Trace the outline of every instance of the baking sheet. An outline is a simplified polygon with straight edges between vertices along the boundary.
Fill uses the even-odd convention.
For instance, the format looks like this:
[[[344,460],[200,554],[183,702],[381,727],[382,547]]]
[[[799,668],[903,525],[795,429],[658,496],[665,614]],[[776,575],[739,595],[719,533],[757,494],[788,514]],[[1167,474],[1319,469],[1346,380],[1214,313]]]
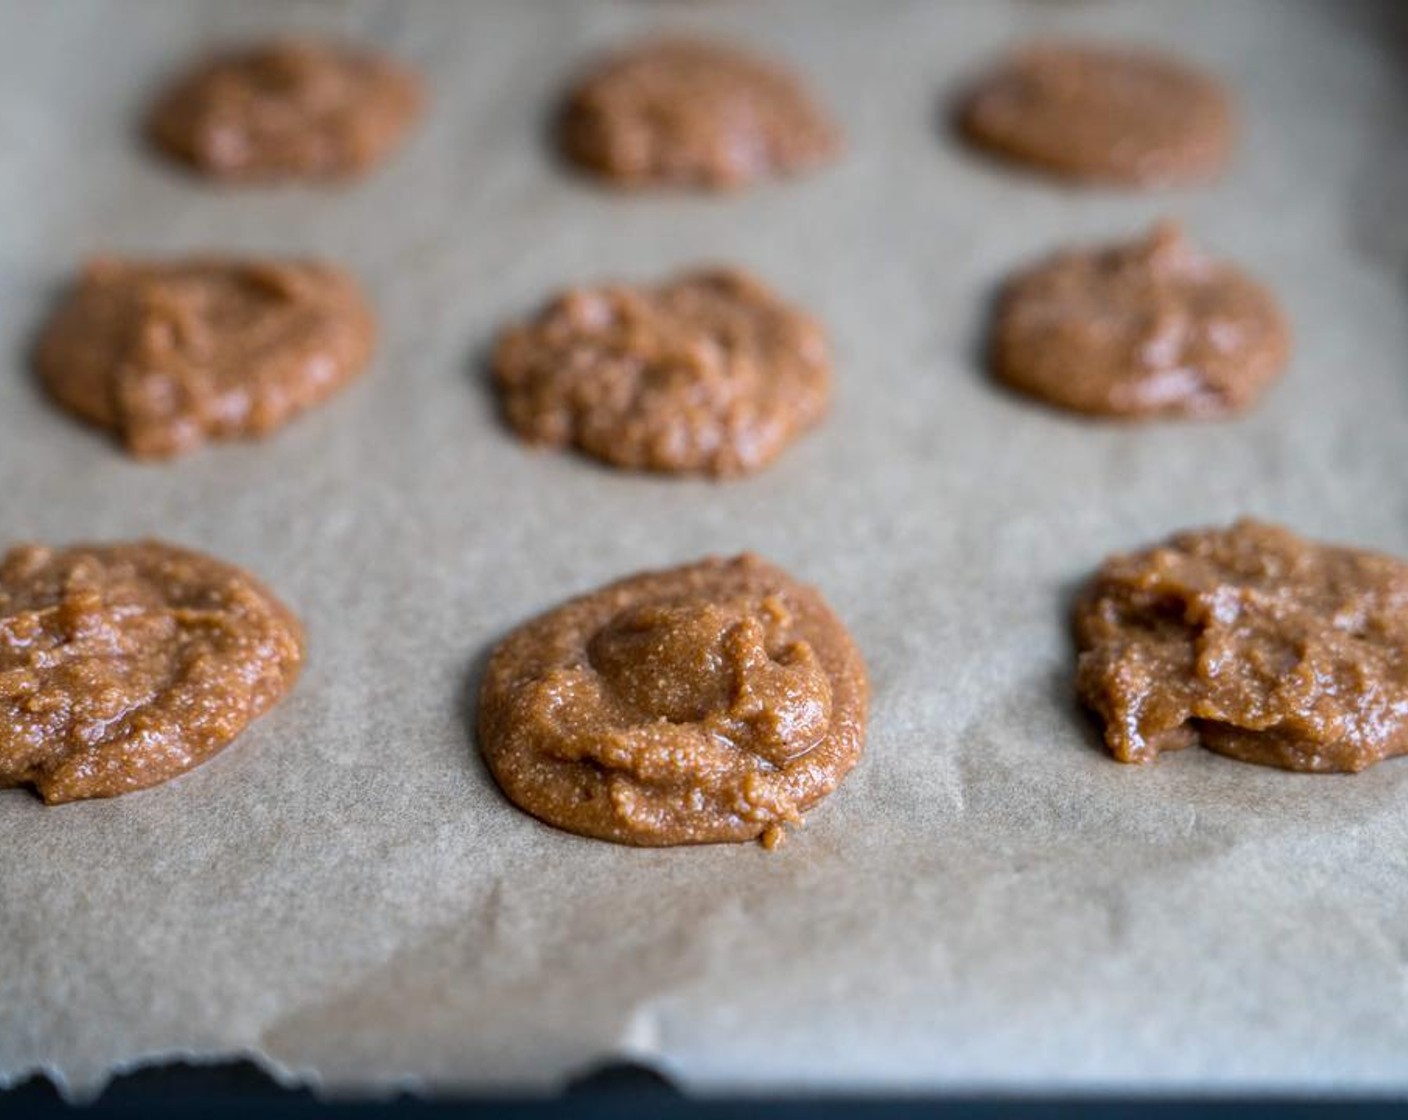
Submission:
[[[1250,511],[1315,535],[1408,554],[1406,52],[1393,3],[805,0],[697,4],[607,0],[346,3],[9,0],[0,9],[0,542],[163,536],[245,564],[305,617],[312,655],[298,691],[214,762],[165,787],[111,801],[45,808],[26,790],[0,793],[0,1083],[42,1070],[77,1095],[96,1090],[114,1070],[163,1059],[250,1055],[285,1078],[341,1093],[551,1088],[600,1058],[635,1057],[696,1090],[1067,1088],[1403,1091],[1408,1030],[1408,761],[1349,778],[1274,773],[1192,750],[1145,769],[1113,764],[1071,701],[1068,594],[1106,553]],[[784,846],[633,851],[551,831],[506,804],[478,759],[469,728],[479,668],[496,638],[528,616],[621,573],[752,548],[820,586],[861,643],[873,678],[873,719],[863,764]],[[821,316],[833,334],[840,383],[831,420],[759,477],[723,485],[632,476],[518,445],[497,422],[482,370],[492,332],[563,284],[603,277],[650,278],[700,259],[742,263]],[[168,465],[137,464],[48,405],[29,381],[25,351],[57,288],[89,251],[170,254],[199,248],[321,254],[351,265],[371,288],[384,328],[375,368],[346,394],[265,444],[215,449]],[[1252,416],[1226,424],[1123,427],[1078,421],[996,392],[976,365],[991,291],[1008,269],[1065,242],[1129,234],[1163,214],[1273,283],[1296,329],[1289,375]],[[793,60],[846,125],[849,155],[826,173],[728,198],[617,196],[561,172],[544,147],[544,121],[564,77],[593,50],[665,26],[726,32]],[[1246,125],[1233,168],[1207,189],[1145,194],[1067,190],[972,159],[941,133],[942,95],[1008,41],[1047,30],[1150,41],[1196,58],[1234,82]],[[434,104],[426,125],[386,171],[350,189],[217,189],[146,155],[133,126],[156,84],[202,43],[300,26],[378,41],[427,72]]]

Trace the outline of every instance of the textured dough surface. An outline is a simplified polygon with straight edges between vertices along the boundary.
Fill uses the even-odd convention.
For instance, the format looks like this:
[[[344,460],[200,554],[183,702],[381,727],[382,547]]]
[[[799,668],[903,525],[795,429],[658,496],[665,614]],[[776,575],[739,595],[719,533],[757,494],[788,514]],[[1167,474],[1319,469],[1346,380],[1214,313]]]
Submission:
[[[341,270],[314,262],[196,258],[162,263],[101,259],[88,263],[73,291],[42,331],[37,350],[38,371],[53,398],[84,419],[114,431],[134,455],[162,458],[188,451],[209,440],[266,435],[338,390],[361,371],[373,350],[375,321],[356,282]]]
[[[1003,60],[978,82],[960,107],[959,126],[972,143],[996,155],[1061,177],[1130,186],[1151,186],[1207,179],[1223,168],[1233,141],[1233,112],[1221,83],[1176,59],[1146,50],[1100,45],[1052,42],[1032,45]]]
[[[165,782],[214,756],[293,686],[302,662],[302,631],[292,613],[247,573],[210,557],[156,542],[52,548],[30,545],[13,548],[0,561],[0,786],[32,785],[49,804],[119,795]]]
[[[1247,410],[1282,372],[1290,349],[1288,325],[1270,292],[1235,266],[1215,260],[1189,242],[1174,224],[1164,222],[1137,240],[1059,253],[1016,275],[1004,288],[997,312],[993,355],[995,375],[1011,387],[1064,409],[1120,418],[1171,417],[1210,418]]]
[[[700,472],[720,476],[749,472],[770,463],[796,436],[818,423],[829,404],[831,377],[830,349],[821,325],[740,270],[691,271],[654,287],[611,284],[570,290],[551,301],[532,321],[505,331],[493,355],[493,372],[508,422],[526,441],[551,446],[572,446],[618,467],[666,472]]]
[[[558,124],[562,150],[574,163],[623,186],[691,186],[715,189],[738,187],[759,179],[804,171],[833,159],[841,147],[839,129],[795,77],[779,64],[728,45],[697,40],[671,39],[646,42],[603,61],[569,92]]]
[[[303,39],[283,39],[213,55],[200,61],[158,97],[148,119],[149,133],[159,148],[207,176],[235,181],[346,179],[360,175],[387,158],[420,114],[423,98],[418,78],[381,54],[344,44]]]
[[[756,557],[746,555],[730,560],[715,559],[623,579],[542,615],[509,636],[492,655],[480,696],[480,745],[501,788],[519,807],[551,824],[579,834],[641,846],[780,839],[782,829],[832,791],[857,760],[863,745],[869,689],[863,662],[848,633],[817,592]]]
[[[1359,771],[1387,757],[1408,752],[1408,563],[1381,554],[1311,542],[1277,526],[1244,520],[1228,528],[1183,532],[1153,549],[1108,559],[1082,597],[1074,615],[1079,654],[1077,685],[1082,700],[1103,720],[1107,747],[1122,762],[1142,762],[1194,743],[1244,761],[1302,771]]]

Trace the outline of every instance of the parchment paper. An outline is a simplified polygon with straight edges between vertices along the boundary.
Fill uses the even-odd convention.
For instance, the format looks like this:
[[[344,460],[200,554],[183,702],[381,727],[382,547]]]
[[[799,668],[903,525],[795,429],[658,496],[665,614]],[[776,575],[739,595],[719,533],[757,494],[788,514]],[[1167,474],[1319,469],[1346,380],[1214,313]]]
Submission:
[[[637,1057],[696,1090],[1171,1088],[1401,1092],[1408,1084],[1408,761],[1349,778],[1281,774],[1192,750],[1144,769],[1114,764],[1072,702],[1067,598],[1105,554],[1249,511],[1317,536],[1408,554],[1408,367],[1405,59],[1393,3],[804,0],[695,4],[613,0],[342,3],[8,0],[0,10],[0,542],[163,536],[242,563],[271,583],[307,620],[312,660],[295,694],[218,759],[168,786],[111,801],[46,808],[28,791],[0,792],[0,1081],[42,1070],[81,1095],[119,1069],[168,1057],[251,1055],[284,1077],[334,1091],[548,1089],[599,1058]],[[873,718],[864,762],[780,852],[744,846],[637,852],[540,826],[501,799],[477,756],[470,727],[479,668],[495,640],[529,615],[623,573],[751,547],[820,586],[861,642],[873,677]],[[702,259],[743,263],[820,316],[833,332],[840,386],[830,421],[759,477],[725,485],[638,477],[522,447],[501,428],[484,385],[483,354],[497,327],[570,281],[653,277]],[[375,366],[356,387],[266,444],[218,448],[171,464],[140,465],[48,404],[31,384],[26,350],[57,289],[89,251],[171,254],[198,248],[321,254],[352,266],[373,291],[384,332]],[[994,390],[978,361],[992,288],[1011,267],[1064,243],[1127,235],[1164,214],[1275,285],[1297,332],[1289,375],[1251,416],[1231,423],[1121,427],[1074,420]],[[726,198],[617,196],[561,171],[546,148],[543,125],[564,77],[591,52],[650,27],[726,32],[791,59],[845,123],[848,157],[823,174]],[[1210,188],[1145,195],[1063,189],[971,158],[942,133],[943,97],[994,52],[1021,35],[1058,30],[1165,44],[1234,82],[1245,130],[1231,172]],[[133,132],[152,89],[202,44],[300,26],[378,41],[427,72],[434,110],[392,166],[350,189],[215,189],[149,157]]]

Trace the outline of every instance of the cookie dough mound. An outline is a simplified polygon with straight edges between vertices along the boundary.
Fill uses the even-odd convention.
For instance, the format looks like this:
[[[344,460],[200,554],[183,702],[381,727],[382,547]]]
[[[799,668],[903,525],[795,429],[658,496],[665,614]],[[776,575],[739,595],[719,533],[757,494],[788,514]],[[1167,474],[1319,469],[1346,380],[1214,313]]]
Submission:
[[[500,786],[515,804],[546,822],[576,833],[642,847],[761,839],[769,846],[837,785],[858,759],[863,743],[869,694],[864,665],[847,632],[816,591],[756,557],[746,555],[632,576],[561,606],[515,631],[494,651],[480,697],[479,734],[482,749]]]
[[[970,142],[994,154],[1065,178],[1131,186],[1171,184],[1209,178],[1223,167],[1232,143],[1234,114],[1219,82],[1179,61],[1149,51],[1070,43],[1043,43],[1020,50],[980,80],[960,107],[959,126]]]
[[[157,263],[101,259],[88,263],[72,293],[43,330],[37,349],[37,370],[54,399],[81,417],[116,432],[131,452],[144,457],[170,456],[190,450],[208,440],[264,435],[331,395],[361,371],[371,352],[375,331],[372,315],[356,283],[342,271],[319,263],[198,258],[179,262]]]
[[[148,118],[149,135],[161,149],[206,175],[225,180],[344,179],[361,174],[382,161],[401,140],[421,111],[422,95],[417,78],[380,54],[342,45],[293,38],[205,58],[159,97]]]
[[[0,559],[0,787],[33,785],[48,804],[119,795],[163,783],[213,757],[292,687],[302,663],[302,631],[290,611],[245,572],[207,556],[154,542],[55,548],[28,545],[13,548]]]
[[[831,370],[828,344],[820,325],[744,273],[731,269],[690,272],[653,288],[612,285],[571,290],[551,302],[532,322],[504,332],[491,363],[508,422],[527,441],[553,446],[572,446],[618,467],[669,472],[700,472],[721,476],[750,472],[772,461],[797,435],[819,422],[829,403]]]
[[[1185,532],[1150,550],[1107,560],[1080,600],[1074,616],[1079,655],[1077,686],[1082,700],[1102,718],[1108,748],[1120,762],[1142,762],[1194,743],[1243,761],[1301,771],[1357,772],[1387,757],[1408,752],[1408,563],[1378,554],[1310,542],[1276,526],[1243,519],[1230,528]]]
[[[718,189],[738,187],[756,180],[804,171],[832,159],[840,149],[840,131],[794,76],[775,63],[730,46],[694,40],[671,39],[648,42],[610,58],[585,77],[568,95],[559,123],[561,147],[571,161],[623,186],[688,186]]]
[[[1214,417],[1238,412],[1251,406],[1283,369],[1289,350],[1289,330],[1274,300],[1264,288],[1231,265],[1214,260],[1190,244],[1173,224],[1163,223],[1139,241],[1061,253],[1016,276],[1004,289],[997,312],[993,356],[996,376],[1011,387],[1065,409],[1113,417]]]

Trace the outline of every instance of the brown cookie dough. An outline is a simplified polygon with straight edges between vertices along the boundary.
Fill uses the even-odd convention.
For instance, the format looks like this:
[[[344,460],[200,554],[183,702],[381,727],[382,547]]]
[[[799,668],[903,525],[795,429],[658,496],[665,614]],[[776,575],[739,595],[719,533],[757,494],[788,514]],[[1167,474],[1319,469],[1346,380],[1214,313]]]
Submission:
[[[137,262],[101,258],[87,264],[73,292],[44,328],[37,347],[37,368],[48,390],[60,403],[85,419],[116,432],[131,452],[140,456],[169,456],[190,450],[207,440],[265,435],[334,393],[361,371],[369,356],[375,333],[372,315],[357,284],[339,269],[318,263],[198,258],[175,262]]]
[[[381,54],[345,45],[289,38],[205,58],[160,96],[147,119],[151,138],[162,150],[207,175],[225,180],[342,179],[359,175],[384,159],[401,140],[421,111],[422,95],[418,78]]]
[[[1079,601],[1074,617],[1080,655],[1076,684],[1082,700],[1102,718],[1108,748],[1120,762],[1142,762],[1194,743],[1243,761],[1301,771],[1359,771],[1387,757],[1408,752],[1408,563],[1380,554],[1310,542],[1276,526],[1243,519],[1230,528],[1185,532],[1150,550],[1108,559]]]
[[[1070,179],[1133,186],[1169,184],[1209,178],[1224,166],[1233,137],[1233,112],[1219,81],[1177,60],[1149,51],[1087,44],[1043,43],[1018,51],[981,79],[959,107],[959,128],[972,143],[996,155]]]
[[[761,840],[769,846],[837,785],[861,755],[869,692],[863,663],[847,632],[816,591],[756,557],[745,555],[632,576],[568,603],[524,625],[503,642],[492,655],[480,696],[478,738],[499,785],[515,804],[548,823],[579,834],[641,846]]]
[[[54,548],[26,545],[11,549],[0,561],[0,787],[33,785],[48,804],[119,795],[165,782],[214,756],[293,687],[302,659],[302,632],[294,616],[250,575],[217,560],[158,542]]]
[[[1272,296],[1234,266],[1212,259],[1190,244],[1173,224],[1163,223],[1137,241],[1060,253],[1015,276],[1006,286],[999,301],[993,349],[994,375],[1013,388],[1068,410],[1114,417],[1216,417],[1247,409],[1282,371],[1289,352],[1289,330]]]
[[[828,344],[820,325],[744,273],[734,270],[704,270],[683,274],[655,288],[609,285],[571,290],[553,300],[533,321],[507,330],[499,340],[491,364],[508,422],[527,441],[553,446],[571,445],[618,467],[668,472],[702,472],[722,477],[752,471],[772,461],[797,435],[819,422],[829,404],[831,371]]]
[[[560,145],[569,160],[618,184],[628,186],[688,186],[718,189],[738,187],[756,180],[804,171],[831,159],[840,151],[840,131],[792,74],[774,62],[727,45],[694,40],[670,39],[645,42],[604,61],[571,89],[559,119]]]

